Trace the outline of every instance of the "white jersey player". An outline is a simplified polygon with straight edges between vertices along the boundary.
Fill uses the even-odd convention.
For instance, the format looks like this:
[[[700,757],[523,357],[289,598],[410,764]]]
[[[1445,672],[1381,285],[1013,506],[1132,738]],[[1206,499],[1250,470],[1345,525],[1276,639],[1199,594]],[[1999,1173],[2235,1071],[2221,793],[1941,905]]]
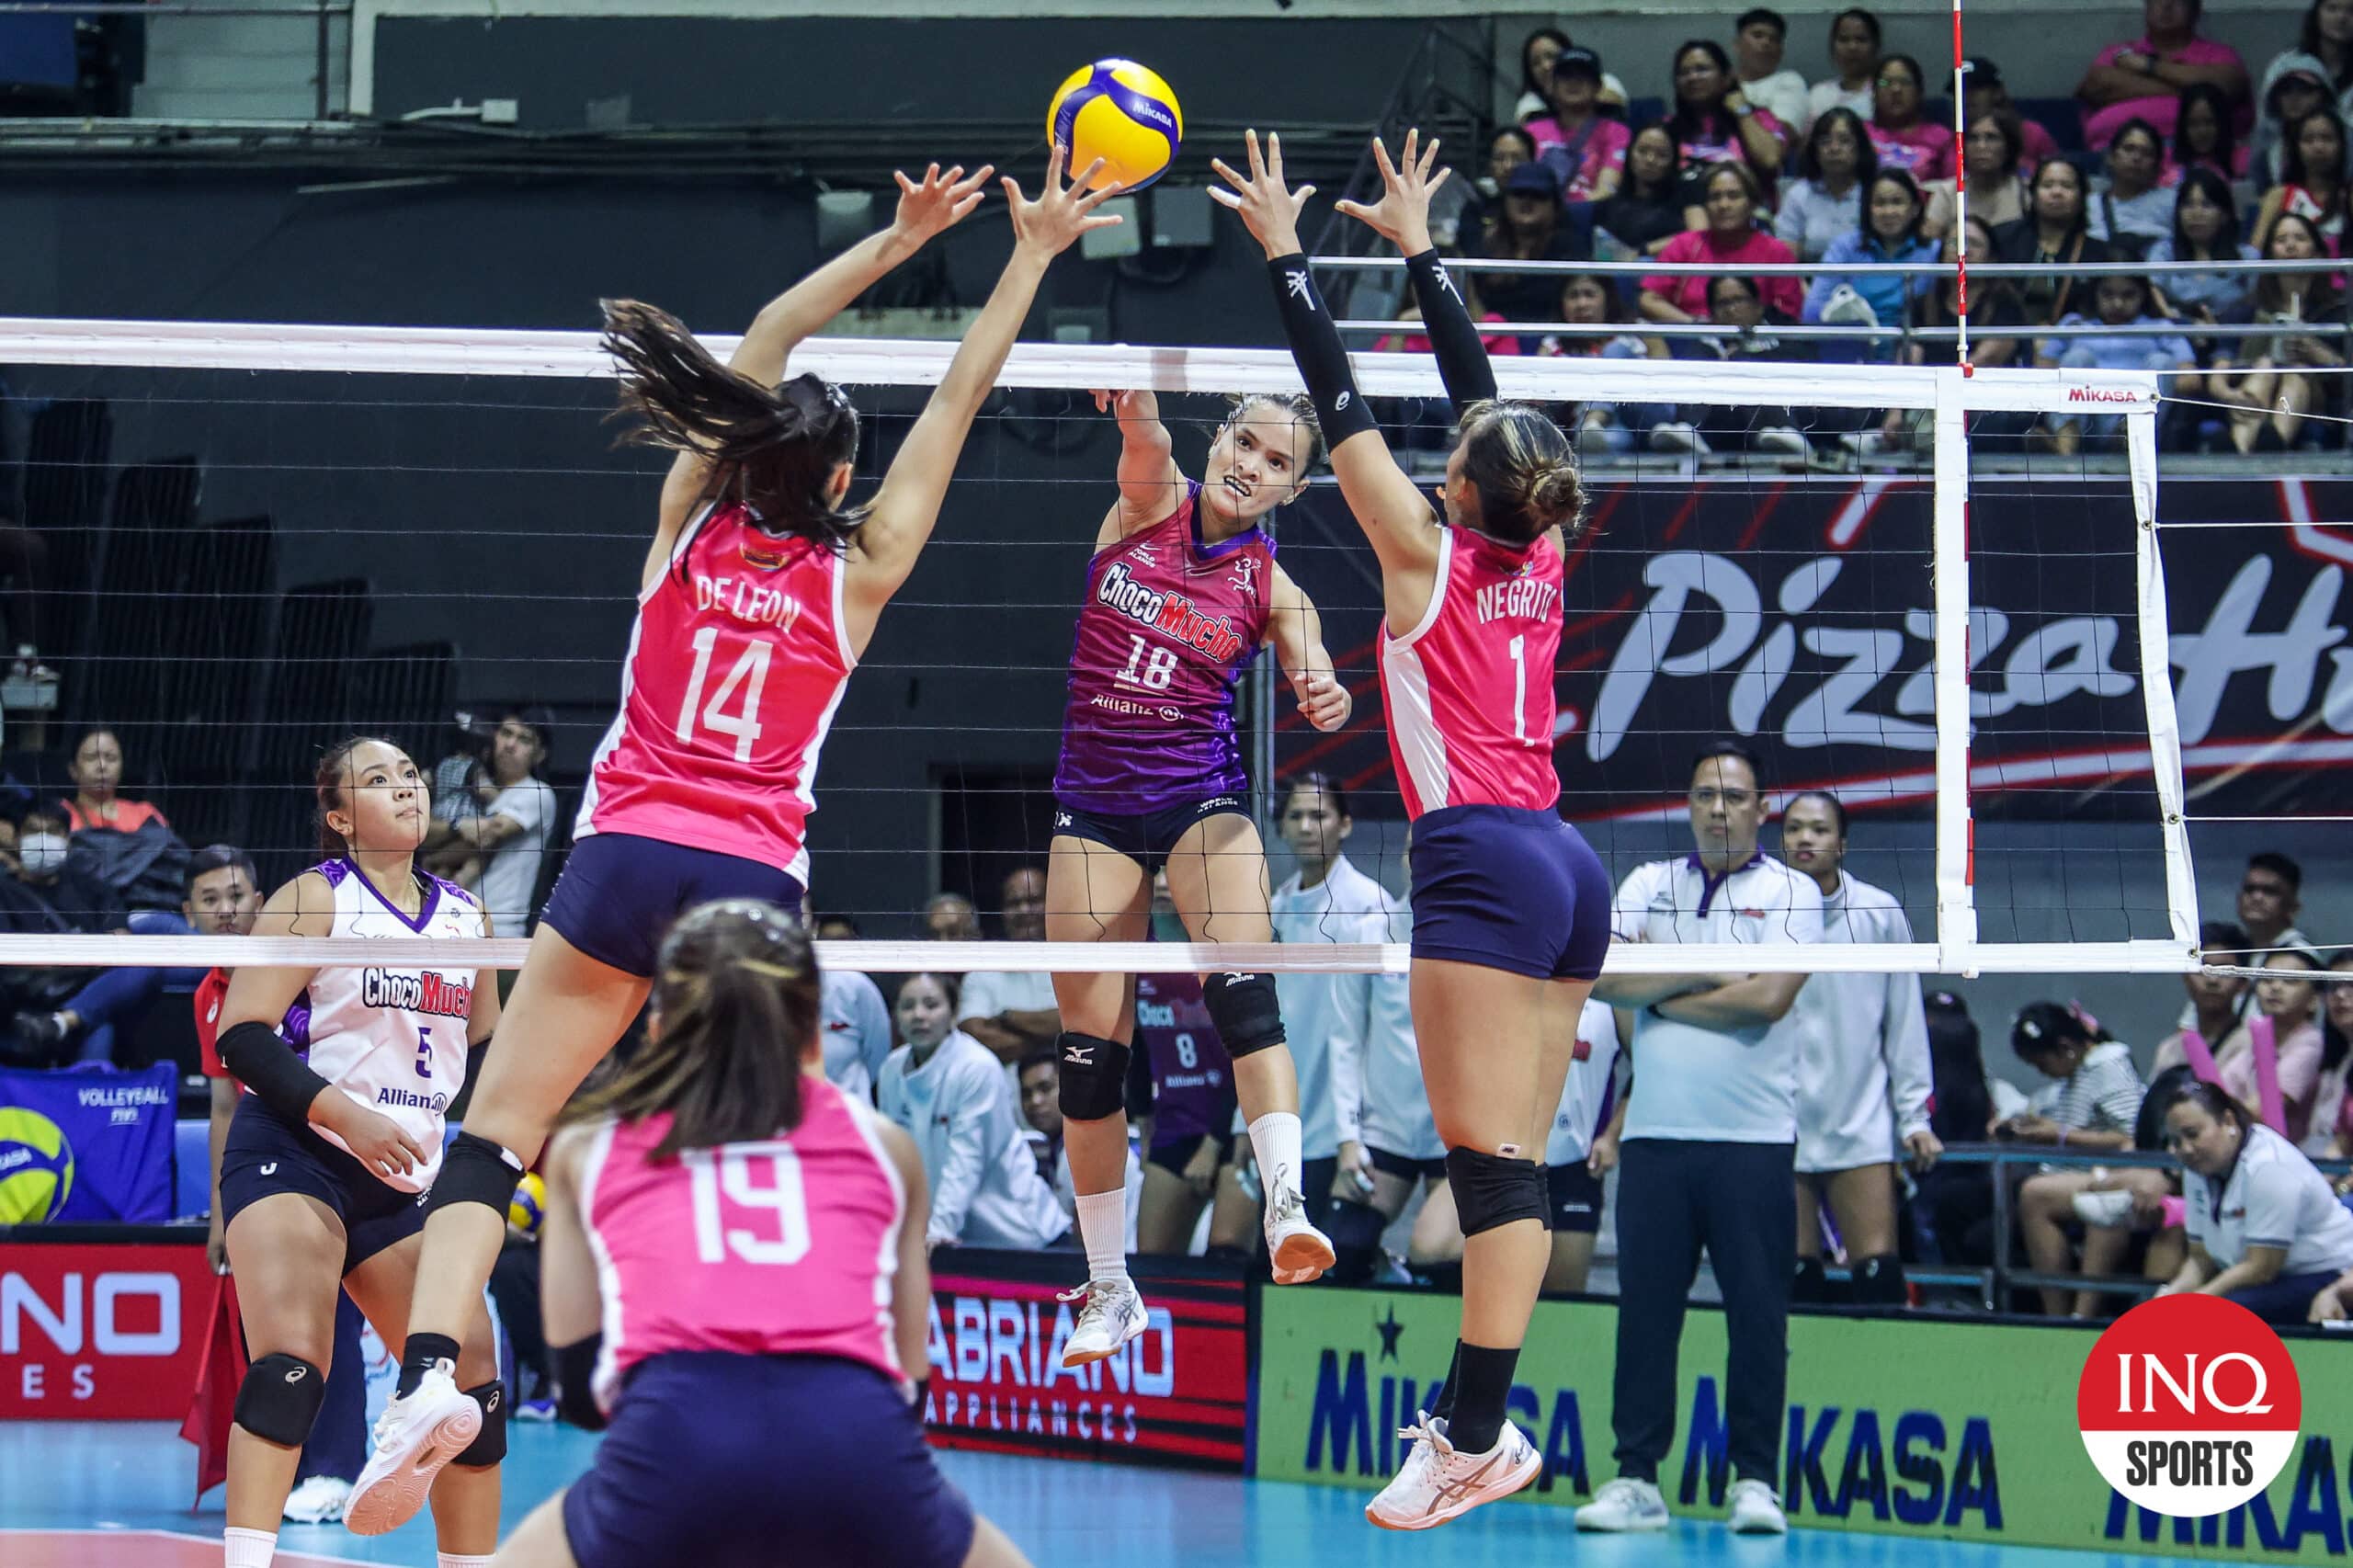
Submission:
[[[1902,1306],[1908,1298],[1897,1252],[1895,1161],[1899,1151],[1923,1170],[1942,1152],[1928,1118],[1933,1079],[1919,979],[1912,974],[1819,973],[1807,979],[1790,1017],[1799,1032],[1797,1301],[1827,1300],[1819,1210],[1826,1201],[1846,1252],[1857,1303]],[[1842,803],[1824,791],[1809,791],[1792,799],[1782,818],[1782,858],[1814,881],[1824,894],[1823,941],[1909,943],[1914,937],[1901,904],[1890,892],[1845,873],[1846,814]]]

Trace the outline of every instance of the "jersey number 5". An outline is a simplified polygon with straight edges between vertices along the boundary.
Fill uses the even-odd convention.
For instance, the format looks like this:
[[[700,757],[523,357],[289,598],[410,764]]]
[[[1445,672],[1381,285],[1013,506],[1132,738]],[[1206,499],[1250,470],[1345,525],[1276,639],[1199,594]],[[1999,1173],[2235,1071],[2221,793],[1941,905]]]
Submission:
[[[681,743],[692,744],[699,718],[702,729],[734,738],[734,756],[738,762],[748,762],[762,728],[756,715],[771,660],[772,646],[764,640],[749,640],[704,707],[702,701],[719,631],[714,626],[698,631],[691,642],[696,659],[674,732]],[[741,704],[731,713],[727,708],[742,688]]]
[[[698,1257],[704,1264],[723,1263],[730,1253],[746,1264],[788,1266],[799,1262],[810,1251],[811,1238],[803,1186],[797,1154],[788,1143],[758,1143],[681,1152],[680,1159],[690,1176]],[[767,1210],[767,1234],[749,1226],[729,1226],[722,1201],[741,1211]]]

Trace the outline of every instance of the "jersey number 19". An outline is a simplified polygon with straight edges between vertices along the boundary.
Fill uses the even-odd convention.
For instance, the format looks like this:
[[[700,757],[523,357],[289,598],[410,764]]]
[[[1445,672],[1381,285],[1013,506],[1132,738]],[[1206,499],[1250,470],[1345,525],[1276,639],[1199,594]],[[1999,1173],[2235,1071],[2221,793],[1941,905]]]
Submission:
[[[689,1173],[699,1260],[708,1264],[723,1263],[730,1253],[746,1264],[788,1266],[800,1262],[811,1249],[811,1236],[802,1180],[796,1152],[787,1143],[760,1143],[681,1152],[680,1160]],[[722,1200],[738,1210],[767,1210],[768,1235],[749,1226],[730,1226]],[[755,1166],[766,1166],[768,1185],[758,1185]]]

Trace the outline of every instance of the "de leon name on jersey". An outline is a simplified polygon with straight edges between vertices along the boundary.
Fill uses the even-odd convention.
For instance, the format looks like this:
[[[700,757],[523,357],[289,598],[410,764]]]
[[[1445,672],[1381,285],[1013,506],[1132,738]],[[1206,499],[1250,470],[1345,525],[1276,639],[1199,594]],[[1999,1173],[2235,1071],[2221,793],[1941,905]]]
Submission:
[[[364,1006],[464,1019],[471,1018],[473,991],[471,978],[451,979],[432,971],[422,972],[368,968],[362,971],[361,998]]]

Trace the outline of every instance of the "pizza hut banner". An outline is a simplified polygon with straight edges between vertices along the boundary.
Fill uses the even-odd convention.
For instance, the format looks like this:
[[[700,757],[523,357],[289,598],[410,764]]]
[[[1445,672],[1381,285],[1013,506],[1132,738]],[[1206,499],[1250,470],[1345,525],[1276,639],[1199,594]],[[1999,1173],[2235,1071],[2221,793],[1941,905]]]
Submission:
[[[1726,474],[1689,483],[1597,485],[1591,533],[1574,553],[1565,596],[1555,755],[1572,819],[1643,816],[1677,808],[1697,745],[1727,733],[1756,744],[1779,786],[1833,785],[1858,809],[1926,810],[1933,790],[1931,486],[1924,478],[1773,478]],[[2176,479],[2160,485],[2161,540],[2180,738],[2192,796],[2201,811],[2281,814],[2333,808],[2353,753],[2353,480]],[[2134,522],[2123,476],[1994,475],[1978,477],[1970,519],[1972,801],[1979,814],[2154,823],[2155,811],[2140,657]],[[1345,602],[1325,608],[1327,634],[1345,668],[1369,673],[1379,615],[1333,555],[1355,551],[1354,528],[1319,506],[1284,540],[1293,574]],[[1319,738],[1293,721],[1280,724],[1280,769],[1324,768],[1377,800],[1394,786],[1377,726]]]

